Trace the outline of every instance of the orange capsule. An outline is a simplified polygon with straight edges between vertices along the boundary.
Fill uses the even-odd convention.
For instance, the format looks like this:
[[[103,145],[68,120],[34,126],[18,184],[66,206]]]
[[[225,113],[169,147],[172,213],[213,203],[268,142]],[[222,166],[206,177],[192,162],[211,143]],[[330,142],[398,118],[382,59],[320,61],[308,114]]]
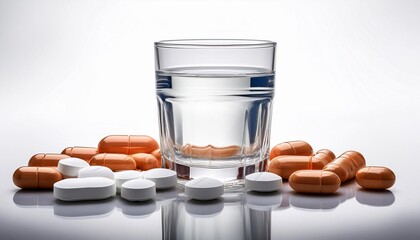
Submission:
[[[157,149],[150,153],[152,155],[157,159],[160,164],[161,165],[162,165],[161,152],[160,148],[158,149]]]
[[[57,166],[59,161],[62,159],[66,158],[70,158],[70,156],[63,154],[58,154],[46,153],[48,154],[43,153],[39,153],[31,157],[28,163],[28,166],[33,167],[40,167]]]
[[[131,170],[135,170],[136,168],[136,163],[134,159],[130,156],[125,154],[107,153],[100,153],[91,158],[92,159],[88,163],[92,166],[100,165],[98,166],[105,166],[109,168],[113,171]]]
[[[351,159],[353,163],[356,167],[356,169],[350,172],[349,175],[349,179],[353,179],[355,176],[358,170],[366,166],[366,164],[365,159],[361,153],[354,151],[347,151],[341,155],[344,157],[347,157]]]
[[[391,187],[395,184],[396,177],[393,171],[388,168],[384,167],[374,166],[370,166],[372,167],[366,167],[359,170],[356,175],[356,182],[362,187],[366,189],[379,190],[383,190]]]
[[[324,194],[331,194],[335,192],[339,189],[341,182],[339,178],[335,173],[327,171],[319,170],[300,170],[295,172],[290,176],[289,180],[289,184],[291,188],[297,192],[301,193]]]
[[[16,186],[25,189],[52,189],[54,183],[63,179],[62,175],[60,173],[56,168],[52,167],[20,167],[14,172],[13,177],[13,181]]]
[[[155,168],[157,168],[161,167],[161,165],[159,161],[153,155],[144,153],[137,153],[130,156],[135,160],[137,168],[137,169],[144,171]]]
[[[111,135],[104,138],[99,142],[98,147],[98,153],[118,153],[125,154],[129,155],[137,153],[150,153],[155,150],[159,148],[159,146],[155,139],[151,137],[144,135]]]
[[[81,147],[78,146],[74,147],[67,147],[60,153],[68,155],[71,157],[79,158],[85,160],[85,161],[89,161],[91,158],[97,154],[98,154],[98,149],[93,147]]]
[[[268,167],[268,171],[276,174],[280,176],[284,179],[288,179],[292,173],[299,170],[312,169],[321,169],[328,163],[333,159],[334,154],[330,151],[326,149],[318,151],[316,155],[312,156],[285,155],[278,156],[271,160]]]
[[[324,171],[328,171],[333,172],[339,177],[341,182],[343,182],[347,179],[348,179],[349,174],[347,169],[338,164],[334,162],[332,162],[328,164],[323,168]]]
[[[365,160],[363,156],[363,155],[358,152],[354,151],[347,151],[342,154],[336,159],[324,167],[323,170],[328,171],[334,172],[335,173],[339,176],[342,183],[343,183],[354,178],[357,171],[362,168],[365,167]]]
[[[309,156],[313,154],[313,150],[312,148],[307,142],[303,141],[288,141],[290,142],[286,142],[278,144],[271,149],[270,156],[270,160],[271,160],[278,156],[283,155],[296,155]]]
[[[318,151],[315,154],[314,158],[320,158],[320,160],[318,161],[323,162],[321,163],[325,165],[324,166],[333,161],[334,161],[335,157],[335,154],[329,150],[327,149],[322,149]],[[313,159],[312,162],[315,162]]]
[[[211,145],[203,146],[197,146],[189,144],[186,144],[182,149],[184,156],[196,157],[200,158],[219,159],[227,158],[232,157],[236,155],[240,152],[241,148],[238,146],[214,147],[216,146]]]

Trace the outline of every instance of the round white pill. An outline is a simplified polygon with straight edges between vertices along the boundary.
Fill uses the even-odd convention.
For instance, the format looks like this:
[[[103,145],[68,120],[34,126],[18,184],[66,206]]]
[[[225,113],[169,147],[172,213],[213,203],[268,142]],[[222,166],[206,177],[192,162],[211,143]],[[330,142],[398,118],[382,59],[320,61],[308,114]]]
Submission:
[[[89,167],[90,166],[86,161],[79,158],[67,158],[60,160],[58,163],[58,171],[62,174],[64,178],[74,178],[78,176],[78,174],[79,170],[85,167]]]
[[[130,180],[143,178],[141,177],[143,176],[143,172],[138,171],[134,170],[124,170],[126,171],[115,172],[115,181],[117,189],[117,192],[118,194],[121,190],[121,185]]]
[[[279,176],[273,173],[267,172],[256,172],[258,173],[253,173],[246,176],[245,179],[245,188],[253,191],[262,192],[269,192],[276,191],[280,189],[282,185],[282,178]]]
[[[78,175],[79,178],[94,177],[103,177],[108,178],[114,180],[114,173],[110,168],[102,166],[88,166],[90,167],[86,167],[79,170]]]
[[[155,184],[153,181],[142,179],[135,179],[125,182],[121,187],[121,197],[129,201],[146,201],[152,199],[156,194],[156,189]]]
[[[200,200],[210,200],[215,199],[223,195],[224,191],[224,186],[222,182],[218,180],[210,178],[205,177],[201,178],[193,179],[185,184],[185,194],[191,198],[193,199]]]
[[[156,186],[156,189],[166,189],[170,188],[175,187],[177,183],[177,179],[176,172],[172,170],[161,168],[154,168],[156,169],[151,169],[147,171],[143,174],[144,179],[146,179],[155,182]]]
[[[55,183],[53,187],[53,193],[54,197],[60,200],[67,201],[97,200],[104,199],[108,198],[115,195],[116,191],[115,184],[114,180],[108,178],[100,177],[91,177],[87,178],[74,178],[64,179]]]

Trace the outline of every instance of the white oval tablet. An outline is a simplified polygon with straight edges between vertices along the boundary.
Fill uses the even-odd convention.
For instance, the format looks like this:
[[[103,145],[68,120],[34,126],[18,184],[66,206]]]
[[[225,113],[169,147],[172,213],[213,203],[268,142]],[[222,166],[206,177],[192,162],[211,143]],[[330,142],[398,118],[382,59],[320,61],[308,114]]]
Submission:
[[[114,181],[108,178],[100,177],[90,177],[88,178],[74,178],[64,179],[55,183],[53,189],[53,193],[54,197],[60,200],[67,201],[97,200],[104,199],[114,196],[116,192],[115,183]]]
[[[58,163],[58,171],[62,174],[64,178],[74,178],[78,176],[78,173],[80,169],[90,166],[86,161],[78,158],[67,158],[60,160]]]
[[[86,167],[79,170],[78,174],[78,178],[95,177],[103,177],[108,178],[114,180],[114,173],[110,168],[102,166],[88,166],[90,167]]]
[[[156,189],[155,184],[153,181],[142,179],[135,179],[125,182],[121,187],[121,197],[129,201],[146,201],[152,199],[156,194]]]
[[[246,176],[245,179],[245,188],[253,191],[262,192],[269,192],[276,191],[280,189],[282,185],[282,178],[279,176],[273,173],[267,172],[256,172],[258,173],[253,173]]]
[[[130,180],[139,179],[141,179],[143,176],[143,172],[138,171],[134,170],[124,170],[126,171],[115,172],[115,182],[117,190],[117,193],[119,193],[121,189],[122,184]]]
[[[172,170],[161,168],[154,168],[156,169],[151,169],[147,171],[145,171],[143,175],[144,179],[146,179],[155,182],[156,186],[156,189],[165,189],[175,187],[177,183],[177,179],[176,172]]]
[[[216,179],[209,178],[206,177],[194,179],[185,184],[185,194],[191,198],[198,200],[210,200],[215,199],[223,195],[224,191],[224,186],[222,182]]]

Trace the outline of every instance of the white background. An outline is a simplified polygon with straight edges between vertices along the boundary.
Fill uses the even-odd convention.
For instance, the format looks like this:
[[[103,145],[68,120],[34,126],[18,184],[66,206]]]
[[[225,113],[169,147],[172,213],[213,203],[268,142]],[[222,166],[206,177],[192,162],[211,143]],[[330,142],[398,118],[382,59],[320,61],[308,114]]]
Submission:
[[[273,40],[278,43],[276,65],[276,93],[273,114],[271,145],[285,141],[299,139],[308,141],[315,149],[328,148],[338,154],[350,148],[364,153],[368,165],[385,165],[393,169],[397,176],[397,183],[392,190],[396,198],[395,210],[385,217],[417,220],[420,212],[418,200],[411,191],[418,192],[418,169],[420,165],[417,153],[420,148],[420,60],[420,1],[331,1],[151,1],[0,1],[0,115],[1,189],[9,193],[0,198],[10,203],[11,194],[16,190],[11,181],[12,172],[21,165],[26,165],[29,157],[38,152],[59,152],[67,146],[95,146],[102,137],[111,134],[145,134],[158,138],[157,108],[154,81],[154,42],[166,39],[197,38],[244,38]],[[6,214],[6,208],[0,208]]]

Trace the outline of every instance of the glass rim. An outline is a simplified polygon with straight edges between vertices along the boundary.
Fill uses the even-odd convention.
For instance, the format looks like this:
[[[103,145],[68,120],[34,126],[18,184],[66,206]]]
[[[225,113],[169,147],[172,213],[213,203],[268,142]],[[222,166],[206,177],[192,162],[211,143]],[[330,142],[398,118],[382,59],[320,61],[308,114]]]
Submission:
[[[164,40],[155,42],[155,47],[160,48],[180,48],[184,49],[195,48],[264,48],[275,47],[277,43],[273,41],[268,40],[248,39],[175,39],[171,40]]]

